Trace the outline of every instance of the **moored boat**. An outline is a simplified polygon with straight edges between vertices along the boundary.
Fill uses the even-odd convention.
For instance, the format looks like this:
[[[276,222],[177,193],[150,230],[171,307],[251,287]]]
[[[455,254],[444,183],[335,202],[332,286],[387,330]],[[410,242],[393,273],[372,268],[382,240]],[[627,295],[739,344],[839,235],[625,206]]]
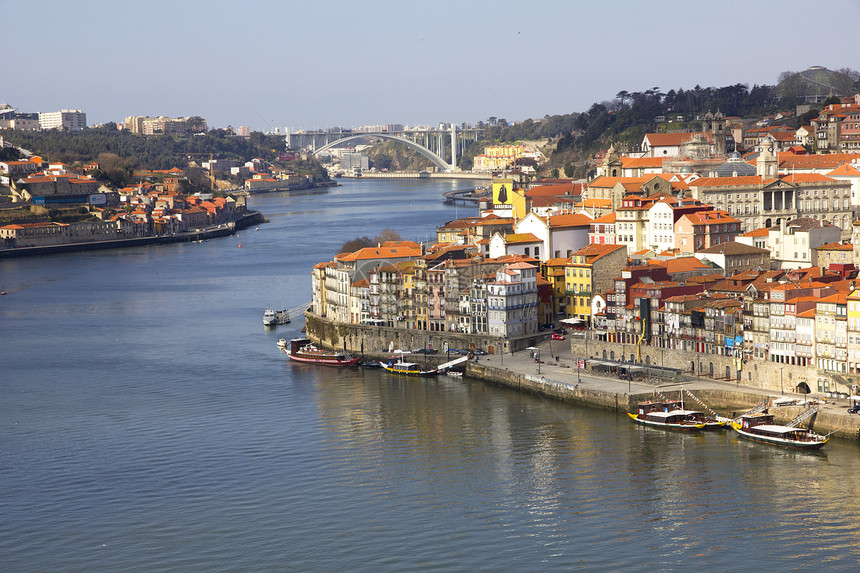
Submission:
[[[299,338],[291,340],[288,346],[281,346],[279,342],[278,346],[291,360],[308,363],[338,366],[350,366],[357,365],[362,357],[353,357],[347,353],[318,348],[307,338]]]
[[[283,310],[275,311],[268,307],[264,312],[263,321],[264,326],[275,326],[291,323],[288,310]]]
[[[386,371],[396,374],[414,376],[426,376],[438,374],[438,369],[426,367],[422,370],[422,365],[418,363],[400,361],[389,364],[381,361],[380,364]]]
[[[766,411],[742,415],[736,421],[732,420],[731,425],[739,436],[755,441],[802,449],[818,449],[824,446],[829,440],[829,436],[823,436],[805,428],[774,424],[774,416]]]
[[[693,419],[704,424],[704,429],[715,430],[724,429],[729,422],[729,418],[719,416],[714,412],[709,409],[710,415],[698,410],[686,410],[690,415],[690,419]],[[685,410],[683,400],[665,400],[663,403],[664,408],[670,411],[675,410]]]
[[[705,428],[705,422],[697,420],[697,414],[703,413],[681,409],[671,409],[662,402],[654,401],[638,403],[637,411],[633,413],[628,412],[628,416],[638,423],[661,428],[697,431]]]

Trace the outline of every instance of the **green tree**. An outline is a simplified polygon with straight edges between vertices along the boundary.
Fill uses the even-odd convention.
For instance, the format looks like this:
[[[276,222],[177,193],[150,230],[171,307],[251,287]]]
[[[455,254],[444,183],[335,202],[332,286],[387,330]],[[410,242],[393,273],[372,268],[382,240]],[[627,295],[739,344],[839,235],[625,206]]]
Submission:
[[[566,162],[564,165],[563,170],[565,177],[569,178],[573,176],[575,171],[575,166],[570,162]]]

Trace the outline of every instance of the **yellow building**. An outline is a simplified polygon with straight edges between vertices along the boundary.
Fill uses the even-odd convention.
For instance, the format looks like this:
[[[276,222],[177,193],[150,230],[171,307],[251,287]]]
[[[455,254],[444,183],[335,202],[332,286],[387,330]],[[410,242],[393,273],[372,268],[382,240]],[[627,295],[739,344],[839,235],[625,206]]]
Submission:
[[[848,372],[852,374],[860,373],[860,290],[854,290],[847,298],[847,364]]]
[[[525,191],[518,189],[514,189],[514,180],[506,177],[501,179],[494,179],[492,183],[493,209],[494,213],[500,217],[520,219],[528,213],[527,209]]]
[[[553,316],[565,318],[569,316],[566,289],[566,265],[570,262],[570,258],[552,258],[542,264],[542,274],[550,284],[552,289],[553,307]]]
[[[627,265],[627,257],[625,245],[593,244],[585,247],[573,254],[565,265],[565,293],[569,298],[567,312],[571,318],[579,318],[590,323],[592,298],[596,294],[601,294],[611,289],[615,279],[621,275],[621,271]]]

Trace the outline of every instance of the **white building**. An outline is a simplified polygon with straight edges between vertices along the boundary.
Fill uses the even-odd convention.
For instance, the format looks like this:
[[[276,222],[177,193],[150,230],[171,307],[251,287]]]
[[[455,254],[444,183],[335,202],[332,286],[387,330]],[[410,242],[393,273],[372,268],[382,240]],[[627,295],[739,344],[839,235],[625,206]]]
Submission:
[[[39,123],[42,130],[56,129],[63,131],[78,131],[86,129],[87,125],[86,120],[86,114],[80,110],[63,110],[56,112],[39,112]]]
[[[826,222],[804,217],[793,220],[768,229],[768,248],[771,252],[771,263],[782,269],[790,269],[817,266],[817,248],[823,245],[840,241],[841,233],[840,228]]]
[[[505,266],[496,272],[496,280],[487,284],[487,313],[489,334],[493,336],[517,338],[537,333],[538,306],[537,269],[534,265],[521,262]]]

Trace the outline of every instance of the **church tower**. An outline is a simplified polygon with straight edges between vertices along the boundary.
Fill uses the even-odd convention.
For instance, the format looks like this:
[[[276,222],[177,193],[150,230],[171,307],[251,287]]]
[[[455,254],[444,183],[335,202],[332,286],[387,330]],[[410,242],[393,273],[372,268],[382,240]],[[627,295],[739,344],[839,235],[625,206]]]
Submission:
[[[702,124],[702,131],[705,133],[710,133],[714,142],[716,155],[721,156],[726,156],[726,123],[724,115],[718,110],[714,115],[709,110],[705,115]]]
[[[761,140],[759,150],[759,154],[756,163],[756,174],[764,179],[768,179],[777,177],[777,159],[774,153],[774,149],[773,140],[766,137]]]

